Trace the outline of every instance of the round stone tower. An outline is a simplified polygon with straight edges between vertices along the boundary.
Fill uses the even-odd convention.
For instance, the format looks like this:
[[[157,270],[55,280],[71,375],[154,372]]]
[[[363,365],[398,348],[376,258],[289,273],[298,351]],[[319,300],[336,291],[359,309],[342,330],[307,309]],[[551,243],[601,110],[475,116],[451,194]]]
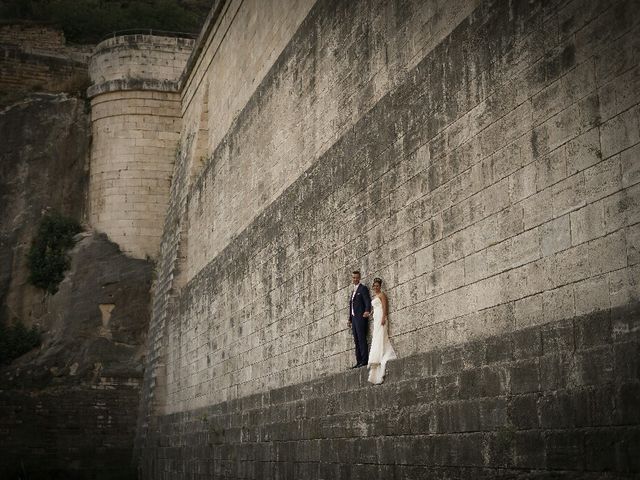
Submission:
[[[157,257],[168,199],[172,171],[179,136],[181,119],[181,106],[178,88],[179,80],[194,45],[193,38],[144,34],[113,36],[97,45],[89,62],[89,74],[93,84],[87,89],[90,100],[93,141],[91,155],[89,193],[89,220],[93,227],[104,232],[128,254],[136,258]]]

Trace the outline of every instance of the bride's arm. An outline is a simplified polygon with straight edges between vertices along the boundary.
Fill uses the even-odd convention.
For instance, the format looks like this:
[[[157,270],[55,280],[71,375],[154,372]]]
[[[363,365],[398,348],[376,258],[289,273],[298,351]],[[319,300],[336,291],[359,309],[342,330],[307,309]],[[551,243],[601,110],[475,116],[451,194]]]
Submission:
[[[385,293],[381,292],[381,296],[382,314],[383,312],[381,323],[383,325],[385,325],[386,321],[388,308],[388,304],[387,297]]]

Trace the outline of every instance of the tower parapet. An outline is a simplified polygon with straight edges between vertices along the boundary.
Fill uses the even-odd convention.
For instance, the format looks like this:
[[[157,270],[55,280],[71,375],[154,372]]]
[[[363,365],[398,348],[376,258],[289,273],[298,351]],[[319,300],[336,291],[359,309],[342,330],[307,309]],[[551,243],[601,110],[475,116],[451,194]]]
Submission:
[[[181,126],[181,108],[178,81],[194,45],[194,39],[172,35],[138,34],[113,36],[97,45],[90,60],[89,73],[92,83],[87,92],[91,102],[91,115],[93,142],[91,157],[89,195],[89,221],[97,229],[104,232],[128,254],[137,258],[156,258],[168,199],[171,175]]]

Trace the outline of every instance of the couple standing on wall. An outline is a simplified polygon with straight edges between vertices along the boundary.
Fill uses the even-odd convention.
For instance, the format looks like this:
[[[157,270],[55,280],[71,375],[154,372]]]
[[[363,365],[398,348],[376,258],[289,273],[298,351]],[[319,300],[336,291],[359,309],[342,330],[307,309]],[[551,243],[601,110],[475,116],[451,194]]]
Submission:
[[[349,315],[348,326],[352,329],[355,345],[356,363],[352,368],[368,366],[369,370],[368,382],[379,384],[383,382],[387,360],[398,358],[388,338],[388,321],[387,317],[388,303],[386,296],[381,290],[382,280],[378,278],[374,279],[372,286],[375,295],[372,301],[368,288],[360,282],[360,272],[355,270],[352,274],[353,289],[350,296],[349,305]],[[373,331],[370,351],[367,344],[368,322],[370,315],[373,307]]]

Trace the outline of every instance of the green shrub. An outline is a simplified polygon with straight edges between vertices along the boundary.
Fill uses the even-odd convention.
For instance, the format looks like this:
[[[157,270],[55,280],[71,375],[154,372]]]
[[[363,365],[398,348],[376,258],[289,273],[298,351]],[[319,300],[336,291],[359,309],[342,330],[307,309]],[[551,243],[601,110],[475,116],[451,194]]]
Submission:
[[[9,326],[0,324],[0,364],[6,364],[34,348],[40,345],[41,341],[40,332],[34,327],[27,329],[21,320]]]
[[[198,33],[212,3],[202,0],[195,0],[184,6],[179,0],[0,0],[0,18],[52,21],[60,26],[68,40],[78,43],[96,43],[105,35],[116,30],[133,29],[154,29]]]
[[[67,252],[74,244],[73,236],[83,230],[76,220],[54,213],[45,215],[42,219],[37,233],[32,243],[28,256],[28,264],[30,271],[29,280],[32,284],[53,294],[57,292],[58,285],[64,277],[64,272],[69,268],[70,262]]]

